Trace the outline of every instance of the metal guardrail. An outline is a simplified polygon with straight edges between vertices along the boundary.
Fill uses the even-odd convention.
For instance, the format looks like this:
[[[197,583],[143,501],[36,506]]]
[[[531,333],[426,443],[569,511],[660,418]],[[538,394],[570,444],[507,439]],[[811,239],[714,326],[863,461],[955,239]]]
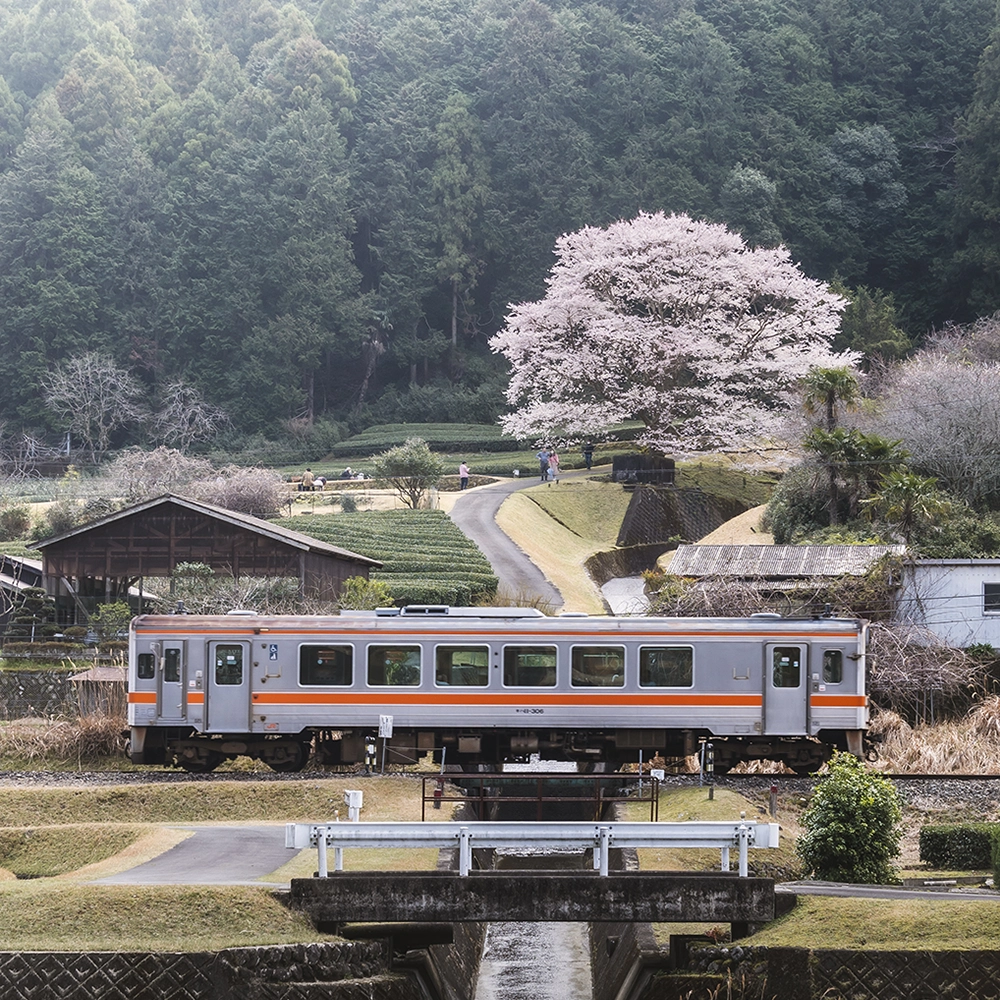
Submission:
[[[467,876],[472,869],[472,848],[563,848],[594,849],[594,870],[607,877],[610,848],[671,847],[720,849],[722,870],[729,871],[731,847],[738,849],[740,877],[746,877],[748,872],[748,848],[753,847],[777,847],[779,842],[779,824],[740,820],[675,823],[485,822],[458,823],[382,822],[286,825],[286,849],[317,848],[319,856],[318,877],[328,877],[327,850],[333,845],[335,853],[335,871],[343,871],[343,848],[348,847],[371,848],[459,848],[459,876]]]
[[[542,803],[593,805],[593,819],[598,822],[603,816],[606,805],[617,803],[649,803],[651,823],[658,820],[659,780],[646,774],[608,774],[576,775],[565,772],[539,773],[425,774],[422,779],[422,819],[426,819],[427,806],[430,802],[435,810],[443,803],[468,805],[475,809],[479,821],[485,820],[487,804],[535,804],[537,821],[542,819]]]

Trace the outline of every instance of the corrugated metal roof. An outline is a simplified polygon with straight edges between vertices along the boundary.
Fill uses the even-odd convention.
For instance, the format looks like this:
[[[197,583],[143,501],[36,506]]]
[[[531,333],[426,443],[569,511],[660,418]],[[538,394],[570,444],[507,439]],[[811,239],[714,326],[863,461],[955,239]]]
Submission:
[[[907,551],[905,545],[680,545],[670,562],[669,571],[672,575],[697,577],[718,576],[749,578],[832,577],[848,575],[862,575],[880,558],[888,554],[903,555]]]

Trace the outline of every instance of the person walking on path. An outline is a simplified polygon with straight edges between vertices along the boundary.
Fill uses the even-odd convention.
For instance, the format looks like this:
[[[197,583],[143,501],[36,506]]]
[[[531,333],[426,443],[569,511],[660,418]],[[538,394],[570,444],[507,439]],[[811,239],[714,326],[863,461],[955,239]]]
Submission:
[[[547,480],[549,472],[549,451],[543,446],[536,455],[539,464],[540,472],[540,480],[543,482]]]
[[[583,447],[582,452],[586,468],[588,471],[592,469],[592,465],[594,452],[594,444],[591,442],[587,442]]]
[[[464,491],[468,488],[470,471],[466,462],[462,461],[459,467],[460,489]]]
[[[554,447],[549,453],[548,468],[549,479],[558,482],[558,478],[560,469],[559,457]]]

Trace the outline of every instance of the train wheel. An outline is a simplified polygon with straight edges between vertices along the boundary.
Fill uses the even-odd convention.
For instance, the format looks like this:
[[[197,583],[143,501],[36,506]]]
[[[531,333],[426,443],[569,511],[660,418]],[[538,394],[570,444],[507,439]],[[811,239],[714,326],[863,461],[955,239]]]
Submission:
[[[263,760],[273,771],[281,773],[291,773],[301,771],[308,760],[310,747],[309,743],[277,741],[263,752]]]
[[[180,767],[189,773],[209,773],[215,770],[225,759],[224,755],[216,751],[199,748],[195,749],[190,748],[177,761]]]

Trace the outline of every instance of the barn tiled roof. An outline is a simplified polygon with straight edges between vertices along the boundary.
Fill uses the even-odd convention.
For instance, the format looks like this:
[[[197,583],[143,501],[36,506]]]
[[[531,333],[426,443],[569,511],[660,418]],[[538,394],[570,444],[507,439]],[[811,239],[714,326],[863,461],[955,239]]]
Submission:
[[[880,558],[888,554],[903,555],[907,550],[903,545],[679,545],[668,567],[672,575],[695,577],[719,576],[743,578],[767,578],[771,579],[852,576],[862,575]]]

